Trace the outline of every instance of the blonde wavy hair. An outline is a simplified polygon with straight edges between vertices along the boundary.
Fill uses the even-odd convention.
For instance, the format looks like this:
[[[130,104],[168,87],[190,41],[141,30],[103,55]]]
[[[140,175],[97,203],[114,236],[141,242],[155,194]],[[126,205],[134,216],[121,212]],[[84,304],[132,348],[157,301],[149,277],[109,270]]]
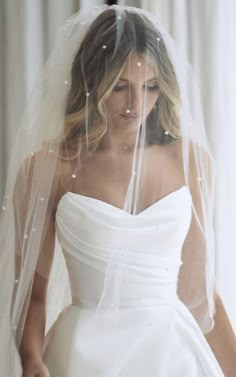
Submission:
[[[179,138],[179,122],[178,111],[180,104],[180,97],[179,88],[173,66],[169,58],[162,36],[146,16],[135,13],[125,11],[125,17],[119,40],[117,40],[118,32],[116,13],[114,9],[108,9],[98,16],[91,25],[73,61],[71,72],[71,86],[67,100],[63,133],[61,140],[62,149],[76,151],[76,155],[80,154],[85,146],[91,151],[95,151],[108,126],[104,110],[104,103],[111,93],[121,74],[130,54],[134,52],[145,57],[155,67],[160,93],[157,102],[146,120],[147,128],[147,139],[150,144],[162,144],[165,137],[165,143],[170,143]],[[163,132],[168,130],[168,138]]]

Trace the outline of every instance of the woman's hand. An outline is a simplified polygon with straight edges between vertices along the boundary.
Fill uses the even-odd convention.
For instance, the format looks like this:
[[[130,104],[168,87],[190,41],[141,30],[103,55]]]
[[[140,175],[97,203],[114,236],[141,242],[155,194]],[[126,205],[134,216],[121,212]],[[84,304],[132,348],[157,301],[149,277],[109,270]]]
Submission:
[[[23,372],[22,377],[50,377],[49,372],[42,360],[29,360],[23,367]]]

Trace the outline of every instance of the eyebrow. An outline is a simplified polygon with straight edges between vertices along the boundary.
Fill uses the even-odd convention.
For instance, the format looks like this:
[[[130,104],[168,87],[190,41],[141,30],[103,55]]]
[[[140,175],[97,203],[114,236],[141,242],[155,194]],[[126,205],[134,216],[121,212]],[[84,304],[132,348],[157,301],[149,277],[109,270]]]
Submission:
[[[121,77],[120,76],[119,81],[122,81],[129,82],[129,80]],[[153,80],[157,81],[157,77],[156,77],[146,80],[147,82],[151,81],[155,81]]]

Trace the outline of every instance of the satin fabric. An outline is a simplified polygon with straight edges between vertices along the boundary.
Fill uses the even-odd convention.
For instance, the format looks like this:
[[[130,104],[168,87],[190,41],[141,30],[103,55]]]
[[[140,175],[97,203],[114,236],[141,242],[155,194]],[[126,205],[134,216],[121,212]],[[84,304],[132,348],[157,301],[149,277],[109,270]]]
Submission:
[[[72,299],[72,304],[63,310],[46,336],[44,350],[44,361],[48,367],[51,377],[207,377],[220,377],[224,376],[205,338],[192,315],[177,296],[178,271],[181,265],[181,248],[189,228],[191,220],[191,210],[192,198],[187,185],[169,194],[138,214],[133,215],[112,205],[93,198],[69,192],[62,197],[57,207],[56,220],[57,236],[63,251],[69,275]],[[99,314],[98,327],[92,327],[96,307],[103,288],[104,276],[111,251],[116,253],[118,261],[120,257],[126,258],[128,265],[124,273],[120,290],[120,303],[119,320],[114,321],[112,308],[114,304],[111,300]],[[116,247],[119,238],[119,248]]]

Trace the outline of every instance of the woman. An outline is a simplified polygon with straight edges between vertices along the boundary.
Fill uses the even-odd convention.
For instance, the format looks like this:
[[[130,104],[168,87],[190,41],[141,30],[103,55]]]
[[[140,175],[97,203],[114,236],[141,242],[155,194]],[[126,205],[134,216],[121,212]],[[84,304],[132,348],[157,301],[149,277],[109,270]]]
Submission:
[[[214,164],[207,141],[191,70],[180,56],[171,39],[151,15],[134,8],[116,6],[96,8],[88,14],[82,12],[69,19],[59,36],[56,47],[45,68],[38,90],[34,93],[23,121],[23,130],[19,134],[24,140],[24,148],[12,160],[11,169],[15,170],[16,179],[9,178],[5,200],[1,243],[6,280],[3,299],[9,304],[1,312],[4,326],[5,348],[1,354],[5,376],[17,376],[18,346],[23,377],[54,377],[94,376],[121,377],[233,376],[235,372],[235,340],[229,322],[216,292],[214,281],[214,233],[212,227],[212,204],[214,189]],[[71,298],[44,338],[46,317],[55,311],[53,301],[64,294],[66,285],[62,264],[55,253],[56,235],[63,253],[69,277]],[[47,295],[52,264],[56,265],[56,273],[50,284],[52,294]],[[9,226],[14,221],[14,242],[8,237]],[[227,326],[226,335],[219,341],[223,327]],[[222,358],[223,340],[226,353]]]

